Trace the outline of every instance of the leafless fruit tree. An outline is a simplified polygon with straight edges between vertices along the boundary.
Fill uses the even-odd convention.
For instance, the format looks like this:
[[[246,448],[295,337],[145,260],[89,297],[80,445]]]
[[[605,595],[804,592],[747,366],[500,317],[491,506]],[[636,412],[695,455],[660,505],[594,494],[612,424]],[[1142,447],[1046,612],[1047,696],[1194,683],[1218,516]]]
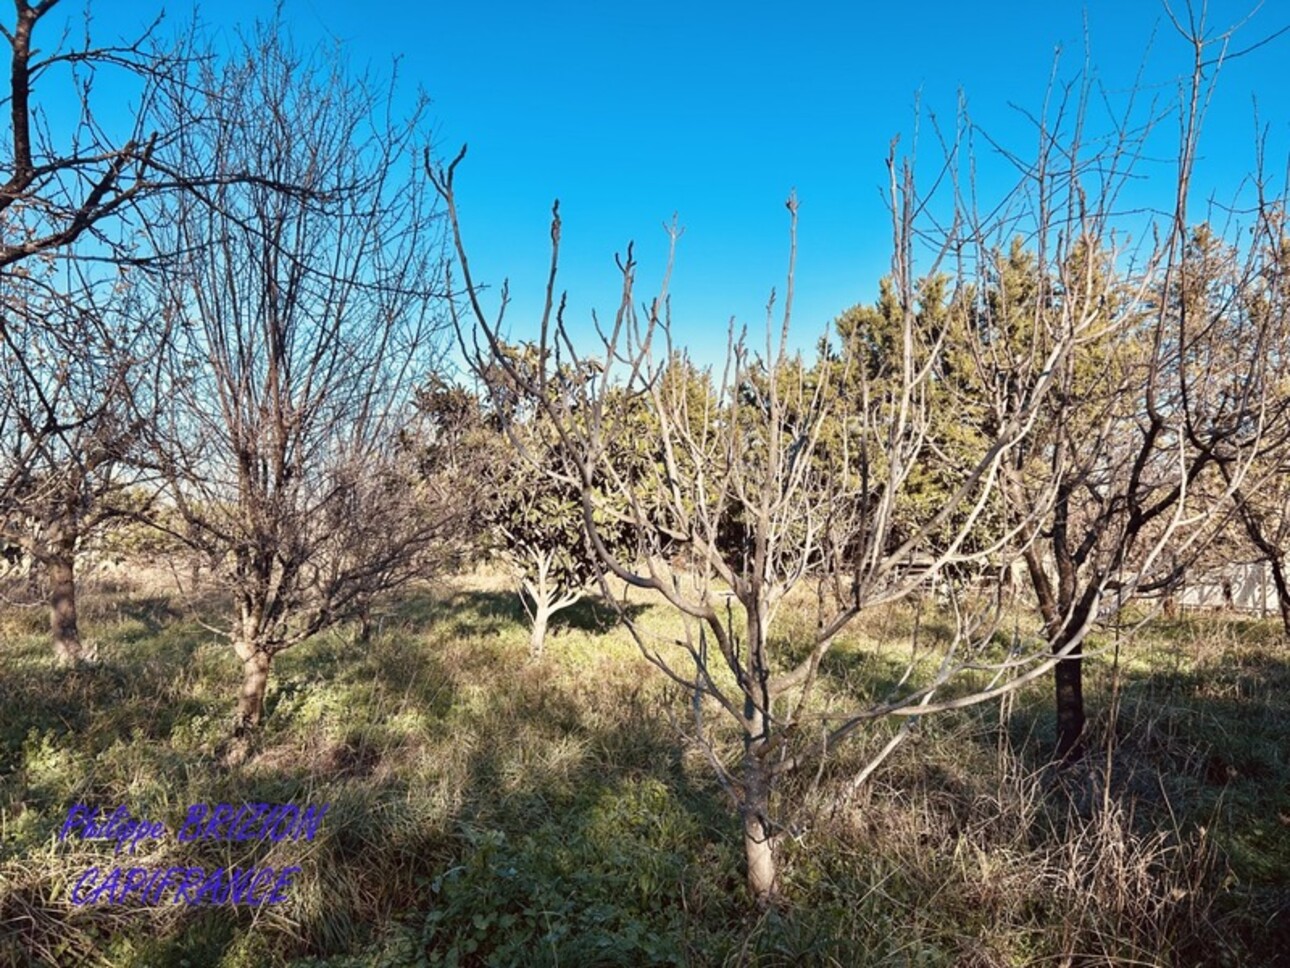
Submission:
[[[48,573],[51,601],[51,629],[58,660],[72,663],[82,656],[76,618],[74,563],[78,546],[107,513],[102,500],[120,484],[123,461],[135,441],[140,414],[149,406],[145,365],[164,336],[164,327],[141,324],[127,313],[129,283],[121,266],[135,262],[130,225],[135,206],[150,194],[178,186],[177,174],[157,164],[156,151],[170,133],[156,126],[149,107],[160,88],[181,78],[191,54],[191,38],[181,36],[165,47],[156,40],[156,24],[132,42],[103,45],[68,43],[72,24],[42,43],[37,36],[59,29],[57,0],[15,0],[13,19],[0,25],[10,55],[5,117],[7,129],[0,143],[0,364],[0,536]],[[100,121],[103,116],[122,117],[119,111],[105,111],[94,81],[106,73],[138,90],[138,104],[119,132]],[[79,109],[65,116],[41,106],[57,102],[59,88]]]
[[[1183,222],[1176,217],[1129,263],[1115,245],[1119,197],[1150,131],[1129,107],[1100,142],[1087,138],[1085,123],[1092,88],[1075,85],[1058,107],[1060,124],[1041,119],[1038,157],[1015,158],[1019,184],[1000,201],[979,199],[972,179],[975,130],[961,114],[953,132],[937,131],[942,150],[930,188],[920,190],[917,162],[888,158],[893,257],[886,295],[894,327],[883,339],[851,339],[809,361],[790,351],[797,207],[793,197],[788,282],[778,320],[772,298],[763,342],[733,330],[724,370],[694,382],[670,377],[682,355],[672,341],[667,269],[658,296],[637,307],[632,249],[619,263],[623,295],[612,322],[595,321],[595,351],[578,343],[556,290],[561,221],[553,210],[551,261],[534,369],[524,371],[509,360],[502,342],[508,292],[490,314],[472,274],[457,209],[455,177],[464,154],[431,172],[447,207],[466,296],[456,308],[459,331],[474,334],[475,369],[497,393],[519,393],[556,428],[560,458],[547,473],[580,492],[584,529],[607,587],[610,578],[655,592],[684,622],[684,635],[667,639],[623,613],[644,655],[691,696],[692,735],[741,818],[750,893],[763,903],[777,892],[776,841],[787,828],[777,794],[788,775],[813,767],[823,777],[826,753],[867,725],[896,716],[904,724],[850,782],[853,789],[906,737],[921,715],[990,701],[1059,667],[1077,651],[1120,589],[1138,589],[1170,543],[1200,533],[1213,511],[1183,499],[1195,475],[1183,447],[1209,400],[1209,425],[1237,419],[1243,435],[1231,445],[1210,441],[1239,477],[1268,420],[1255,400],[1224,397],[1218,383],[1237,372],[1192,356],[1201,347],[1160,303],[1182,263]],[[1051,521],[1076,466],[1062,457],[1063,441],[1039,432],[1047,414],[1070,403],[1069,373],[1108,342],[1141,340],[1144,313],[1155,342],[1132,379],[1148,421],[1167,411],[1166,429],[1144,431],[1176,445],[1126,466],[1162,492],[1178,491],[1135,547],[1090,574],[1079,602],[1035,639],[996,639],[1005,598],[963,586],[962,578],[1005,575]],[[838,635],[861,611],[904,597],[937,576],[944,584],[955,631],[942,646],[913,641],[908,669],[886,700],[860,703],[822,685]],[[958,380],[978,435],[975,457],[954,467],[941,506],[920,517],[907,514],[907,492],[916,469],[936,460],[936,410]],[[1034,253],[1042,283],[1028,294],[1024,318],[991,315],[987,294],[998,287],[998,257],[1018,234]],[[625,472],[612,445],[633,430],[632,401],[649,400],[657,440],[646,471]],[[778,622],[798,587],[814,585],[820,613],[816,631],[805,640],[782,639]],[[920,314],[923,281],[950,275],[946,311]],[[1115,460],[1137,430],[1129,429],[1092,437],[1100,462]],[[614,551],[600,536],[607,519],[634,531],[633,556]],[[1180,195],[1187,191],[1196,126],[1187,123],[1177,176]],[[1108,274],[1126,289],[1119,310],[1106,301]],[[1035,460],[1051,469],[1015,486],[1019,471]],[[988,515],[1001,524],[984,540],[976,524]],[[1152,380],[1178,389],[1152,403]],[[1254,337],[1237,344],[1247,371]],[[561,380],[567,371],[592,374],[586,379]]]
[[[1283,452],[1286,441],[1285,350],[1287,336],[1280,227],[1285,202],[1259,195],[1230,233],[1253,240],[1237,246],[1226,242],[1207,224],[1191,226],[1188,204],[1202,123],[1232,33],[1208,34],[1203,18],[1176,24],[1192,56],[1176,115],[1180,137],[1172,177],[1173,210],[1146,236],[1151,245],[1126,243],[1123,228],[1117,236],[1115,202],[1096,209],[1087,195],[1069,192],[1069,174],[1079,157],[1059,134],[1063,125],[1077,136],[1087,128],[1091,82],[1054,93],[1055,120],[1038,119],[1038,161],[1028,163],[1032,193],[1048,211],[1060,214],[1059,235],[1038,235],[1032,251],[975,248],[990,280],[978,322],[996,334],[987,354],[976,356],[973,390],[982,397],[991,386],[1011,393],[1026,387],[1015,361],[1047,348],[1048,317],[1065,316],[1115,319],[1110,335],[1066,357],[1044,402],[1029,447],[1015,450],[1002,471],[1012,510],[1051,502],[1048,514],[1022,525],[1022,553],[1052,649],[1068,656],[1055,668],[1056,755],[1068,763],[1082,753],[1085,723],[1081,647],[1069,645],[1098,613],[1107,621],[1137,594],[1171,588],[1223,528],[1230,502],[1256,459]],[[1117,148],[1103,169],[1113,179],[1131,166],[1151,128],[1133,129],[1132,103],[1115,124]]]
[[[1284,201],[1276,205],[1260,204],[1253,245],[1257,257],[1244,263],[1243,284],[1227,315],[1242,315],[1270,334],[1265,347],[1260,348],[1265,358],[1264,372],[1260,376],[1270,410],[1284,410],[1290,395],[1290,361],[1285,353],[1290,342],[1285,331],[1290,324],[1290,240],[1285,233],[1283,215],[1286,207]],[[1260,559],[1268,565],[1285,634],[1290,637],[1290,574],[1286,557],[1290,552],[1290,445],[1284,432],[1265,438],[1243,484],[1233,486],[1233,472],[1229,462],[1217,462],[1225,484],[1229,487],[1240,528]],[[1230,268],[1238,256],[1228,248],[1217,247]]]
[[[130,320],[129,292],[104,296],[87,280],[74,285],[34,277],[30,261],[21,277],[8,280],[4,299],[5,340],[0,349],[0,432],[6,442],[0,521],[0,538],[26,555],[29,568],[42,570],[48,583],[51,633],[57,660],[71,664],[83,657],[77,619],[76,560],[86,543],[125,511],[121,501],[127,488],[141,479],[131,462],[157,398],[151,392],[157,343],[164,340],[164,329]]]
[[[891,167],[896,251],[894,275],[904,311],[894,380],[872,383],[850,353],[808,364],[787,350],[792,301],[792,268],[781,325],[768,324],[763,358],[756,357],[743,335],[733,335],[725,372],[697,394],[691,381],[665,378],[680,358],[671,345],[666,288],[640,314],[635,307],[633,258],[622,261],[623,297],[613,324],[604,331],[594,379],[566,382],[561,392],[551,393],[552,374],[566,363],[579,370],[587,362],[574,345],[553,296],[560,221],[554,219],[552,273],[535,372],[523,374],[500,351],[501,318],[485,315],[458,230],[458,258],[481,343],[478,368],[499,367],[557,427],[566,474],[556,465],[549,470],[580,493],[584,525],[603,574],[658,593],[685,619],[682,641],[659,644],[639,622],[628,622],[645,656],[693,696],[694,735],[742,818],[750,891],[763,902],[776,892],[775,842],[783,829],[772,816],[772,797],[782,777],[821,760],[827,751],[869,722],[890,716],[908,717],[987,700],[1038,675],[1053,663],[1042,654],[991,657],[983,648],[993,629],[990,613],[966,614],[934,675],[875,705],[845,710],[815,701],[820,670],[839,632],[866,607],[904,597],[945,566],[1003,560],[1009,536],[969,554],[963,540],[997,490],[999,466],[1022,443],[1055,367],[1077,342],[1091,337],[1088,327],[1073,329],[1057,342],[1048,358],[1033,360],[1033,392],[1017,404],[977,465],[965,468],[946,506],[915,533],[897,541],[892,527],[905,482],[927,446],[929,391],[945,335],[919,332],[915,326],[911,212],[916,204],[911,172]],[[625,474],[609,444],[630,430],[630,400],[646,398],[657,426],[657,452],[647,474]],[[828,609],[811,641],[779,645],[771,634],[777,617],[795,587],[812,582]],[[633,531],[639,555],[629,557],[608,547],[598,522],[609,519]],[[739,766],[729,765],[722,731],[708,722],[713,707],[723,711],[740,735]],[[455,163],[435,175],[456,230]],[[965,673],[984,673],[991,681],[950,700],[940,696]],[[962,509],[957,532],[942,547],[932,548],[926,538]],[[931,555],[917,574],[906,567],[913,558]],[[882,755],[908,734],[904,727]]]
[[[156,293],[157,309],[177,330],[165,368],[172,406],[155,427],[155,459],[167,482],[164,498],[183,525],[176,537],[216,560],[237,614],[224,633],[244,668],[235,732],[243,736],[260,724],[272,659],[285,649],[364,611],[373,595],[415,577],[459,513],[451,495],[417,476],[397,433],[412,416],[412,391],[439,362],[440,219],[416,162],[423,133],[421,108],[404,122],[394,122],[389,93],[346,74],[339,51],[295,52],[281,24],[262,25],[222,67],[207,63],[199,82],[200,102],[183,96],[165,106],[182,133],[170,150],[171,165],[256,173],[256,180],[235,180],[161,200],[149,218],[157,249],[186,255],[170,262]]]

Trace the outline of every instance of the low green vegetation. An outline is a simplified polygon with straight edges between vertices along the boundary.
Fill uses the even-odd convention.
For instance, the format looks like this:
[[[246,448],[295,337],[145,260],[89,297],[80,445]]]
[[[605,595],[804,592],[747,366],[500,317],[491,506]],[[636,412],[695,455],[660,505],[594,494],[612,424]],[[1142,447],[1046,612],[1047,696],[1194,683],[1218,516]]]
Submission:
[[[933,717],[849,798],[846,780],[886,741],[892,727],[882,723],[784,794],[805,805],[783,854],[784,899],[760,913],[745,897],[740,834],[706,764],[676,734],[686,700],[647,664],[608,610],[589,600],[561,614],[545,658],[531,661],[526,617],[511,592],[476,578],[408,591],[387,607],[369,644],[340,628],[284,655],[268,693],[264,732],[246,762],[230,768],[222,756],[239,670],[231,655],[177,601],[121,591],[88,597],[82,624],[99,649],[95,666],[58,669],[34,614],[13,611],[2,615],[6,673],[0,679],[0,965],[242,966],[495,965],[780,965],[1277,964],[1290,945],[1290,653],[1273,622],[1196,615],[1152,625],[1116,655],[1114,634],[1104,633],[1089,667],[1091,750],[1083,764],[1062,772],[1047,766],[1056,727],[1042,686],[996,706]],[[57,837],[72,804],[125,805],[134,817],[160,818],[174,831],[191,803],[330,804],[313,841],[179,842],[173,836],[140,846],[138,860],[112,856],[111,843]],[[286,903],[258,908],[71,904],[71,890],[86,867],[121,865],[301,866]],[[828,690],[879,693],[911,624],[907,605],[858,623],[827,661]],[[670,621],[664,608],[638,604],[642,621]]]

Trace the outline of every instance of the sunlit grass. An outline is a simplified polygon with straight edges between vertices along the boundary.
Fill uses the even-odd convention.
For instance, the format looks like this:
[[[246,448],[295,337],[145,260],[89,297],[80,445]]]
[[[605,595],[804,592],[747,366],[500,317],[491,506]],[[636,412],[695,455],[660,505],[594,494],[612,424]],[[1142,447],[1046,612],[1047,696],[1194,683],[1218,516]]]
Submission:
[[[227,645],[163,596],[108,595],[86,609],[85,634],[100,643],[97,666],[59,671],[31,613],[1,613],[7,662],[0,683],[0,963],[149,965],[430,964],[795,964],[1264,963],[1286,948],[1290,868],[1290,660],[1273,624],[1187,616],[1087,662],[1091,755],[1083,768],[1060,775],[1045,767],[1053,733],[1046,682],[1003,705],[931,718],[849,802],[836,793],[888,736],[894,724],[877,723],[783,792],[802,807],[782,851],[785,906],[758,913],[743,893],[738,825],[702,758],[679,741],[671,717],[686,718],[686,699],[645,661],[629,634],[592,603],[556,621],[544,660],[530,660],[522,610],[506,585],[486,577],[410,592],[382,607],[379,635],[363,646],[343,627],[283,654],[273,668],[264,733],[243,766],[226,769],[219,754],[233,711],[239,668]],[[266,910],[71,906],[68,890],[87,865],[113,863],[108,845],[55,839],[69,804],[118,805],[177,827],[190,803],[330,803],[317,839],[308,843],[153,843],[139,864],[302,866],[288,903]],[[824,668],[813,714],[863,705],[886,696],[908,657],[913,611],[897,606],[862,616],[841,638]],[[638,617],[665,654],[684,629],[673,612],[633,592]],[[791,662],[815,620],[804,607],[776,626],[777,648]],[[934,658],[936,615],[923,615],[930,653],[916,662],[916,678]],[[727,725],[717,743],[737,757],[739,739]]]

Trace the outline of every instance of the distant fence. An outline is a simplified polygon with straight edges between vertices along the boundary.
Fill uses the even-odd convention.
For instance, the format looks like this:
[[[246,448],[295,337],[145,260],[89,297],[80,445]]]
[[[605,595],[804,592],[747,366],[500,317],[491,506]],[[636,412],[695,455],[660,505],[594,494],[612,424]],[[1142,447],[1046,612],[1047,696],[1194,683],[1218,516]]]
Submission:
[[[1202,571],[1198,569],[1185,573],[1178,585],[1170,592],[1155,591],[1143,594],[1141,598],[1159,602],[1163,600],[1170,607],[1198,609],[1223,609],[1266,618],[1279,613],[1279,600],[1268,563],[1261,561],[1231,563]],[[1033,602],[1033,592],[1026,572],[1019,562],[1014,564],[1011,575],[1012,585]],[[1045,563],[1051,569],[1051,560]]]
[[[1270,568],[1264,561],[1229,564],[1200,575],[1187,575],[1174,597],[1175,602],[1182,607],[1211,608],[1224,608],[1263,616],[1278,613],[1279,603]]]

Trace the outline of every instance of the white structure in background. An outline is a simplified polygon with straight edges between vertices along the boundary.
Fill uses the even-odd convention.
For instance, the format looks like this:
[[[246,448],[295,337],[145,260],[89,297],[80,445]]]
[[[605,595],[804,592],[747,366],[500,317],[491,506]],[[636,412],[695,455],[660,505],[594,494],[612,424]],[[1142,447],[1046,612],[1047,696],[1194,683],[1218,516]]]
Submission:
[[[1278,611],[1278,600],[1270,569],[1264,561],[1232,563],[1203,574],[1188,574],[1176,594],[1176,603],[1183,607],[1222,608],[1232,609],[1265,617]]]

